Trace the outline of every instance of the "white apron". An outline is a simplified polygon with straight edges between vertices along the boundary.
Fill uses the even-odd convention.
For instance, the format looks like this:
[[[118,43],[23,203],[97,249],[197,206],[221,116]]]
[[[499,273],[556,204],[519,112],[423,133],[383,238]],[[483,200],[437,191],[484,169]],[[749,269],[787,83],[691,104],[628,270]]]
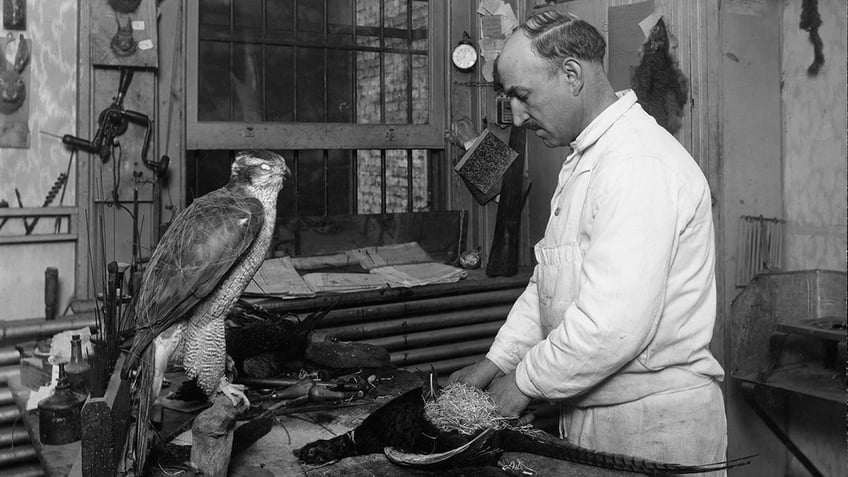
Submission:
[[[726,419],[721,391],[717,382],[711,381],[688,389],[653,394],[637,400],[615,405],[575,407],[564,404],[561,409],[560,436],[583,447],[664,462],[696,465],[724,461],[726,454]],[[560,243],[549,243],[544,238],[533,248],[538,265],[536,272],[540,317],[544,335],[558,327],[567,309],[577,298],[580,288],[580,278],[584,252],[579,243],[579,227],[593,170],[577,162],[568,180],[556,191],[551,202],[554,215],[566,214],[566,222],[553,220],[548,224],[555,229],[546,231],[546,237],[561,237]],[[702,475],[723,476],[727,473],[723,471]],[[562,195],[571,199],[563,205],[561,199]],[[668,442],[675,442],[674,448],[669,448]],[[565,230],[554,230],[562,226]]]

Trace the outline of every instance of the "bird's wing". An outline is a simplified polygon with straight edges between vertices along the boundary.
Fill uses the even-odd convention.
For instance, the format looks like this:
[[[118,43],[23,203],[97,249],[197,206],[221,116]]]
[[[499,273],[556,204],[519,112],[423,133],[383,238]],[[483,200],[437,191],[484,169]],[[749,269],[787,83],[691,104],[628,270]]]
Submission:
[[[150,343],[155,337],[179,320],[195,306],[212,292],[242,256],[258,234],[264,220],[263,207],[257,199],[241,194],[234,190],[222,188],[199,198],[177,216],[159,243],[145,272],[136,302],[135,311],[136,334],[126,369],[132,369],[135,359]]]

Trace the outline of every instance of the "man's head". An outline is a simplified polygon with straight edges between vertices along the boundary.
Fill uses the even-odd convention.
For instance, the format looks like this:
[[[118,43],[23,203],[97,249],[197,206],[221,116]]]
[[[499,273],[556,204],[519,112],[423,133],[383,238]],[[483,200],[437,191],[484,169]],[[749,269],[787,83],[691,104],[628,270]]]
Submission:
[[[540,13],[532,17],[509,38],[496,62],[496,81],[511,99],[514,125],[530,128],[549,147],[568,145],[599,112],[599,104],[603,98],[608,98],[612,92],[603,70],[603,59],[607,44],[598,31],[586,22],[552,10]]]

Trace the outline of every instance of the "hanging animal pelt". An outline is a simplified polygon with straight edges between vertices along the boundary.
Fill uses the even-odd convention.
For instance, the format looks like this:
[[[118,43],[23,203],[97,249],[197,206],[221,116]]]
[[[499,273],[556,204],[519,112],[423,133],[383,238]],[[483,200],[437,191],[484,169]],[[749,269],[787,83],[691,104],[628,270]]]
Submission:
[[[818,30],[822,22],[818,9],[818,0],[803,0],[802,7],[802,11],[799,26],[802,29],[809,32],[809,41],[813,44],[814,52],[814,58],[813,63],[809,66],[807,71],[809,76],[816,76],[824,63],[823,44],[820,36]]]
[[[676,59],[671,55],[670,37],[664,21],[661,17],[652,29],[647,40],[640,49],[641,62],[634,70],[631,79],[631,86],[637,96],[638,101],[646,112],[656,119],[658,123],[672,134],[676,133],[682,126],[683,109],[689,99],[688,88],[688,80],[678,66]]]
[[[474,469],[474,476],[496,465],[502,452],[522,452],[609,469],[642,473],[650,475],[693,474],[717,471],[747,464],[750,458],[700,465],[684,465],[652,461],[629,456],[586,449],[529,426],[513,427],[498,412],[488,393],[460,384],[452,384],[441,390],[436,389],[431,378],[430,385],[411,390],[389,402],[370,415],[354,430],[331,439],[314,441],[296,452],[301,461],[313,465],[323,464],[347,457],[384,452],[389,461],[402,466],[426,469],[442,469],[442,475],[449,475],[448,469]]]

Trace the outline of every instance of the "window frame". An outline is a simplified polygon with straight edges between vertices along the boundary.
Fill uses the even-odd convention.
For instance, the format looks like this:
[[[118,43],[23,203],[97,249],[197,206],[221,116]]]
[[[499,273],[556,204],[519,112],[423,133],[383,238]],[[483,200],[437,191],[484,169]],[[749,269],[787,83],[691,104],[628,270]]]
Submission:
[[[225,121],[198,121],[198,92],[199,1],[187,1],[186,30],[186,148],[196,150],[261,148],[274,149],[445,149],[446,44],[447,24],[445,1],[429,0],[429,71],[431,88],[429,94],[429,122],[425,124],[368,124],[346,123],[300,123]]]

